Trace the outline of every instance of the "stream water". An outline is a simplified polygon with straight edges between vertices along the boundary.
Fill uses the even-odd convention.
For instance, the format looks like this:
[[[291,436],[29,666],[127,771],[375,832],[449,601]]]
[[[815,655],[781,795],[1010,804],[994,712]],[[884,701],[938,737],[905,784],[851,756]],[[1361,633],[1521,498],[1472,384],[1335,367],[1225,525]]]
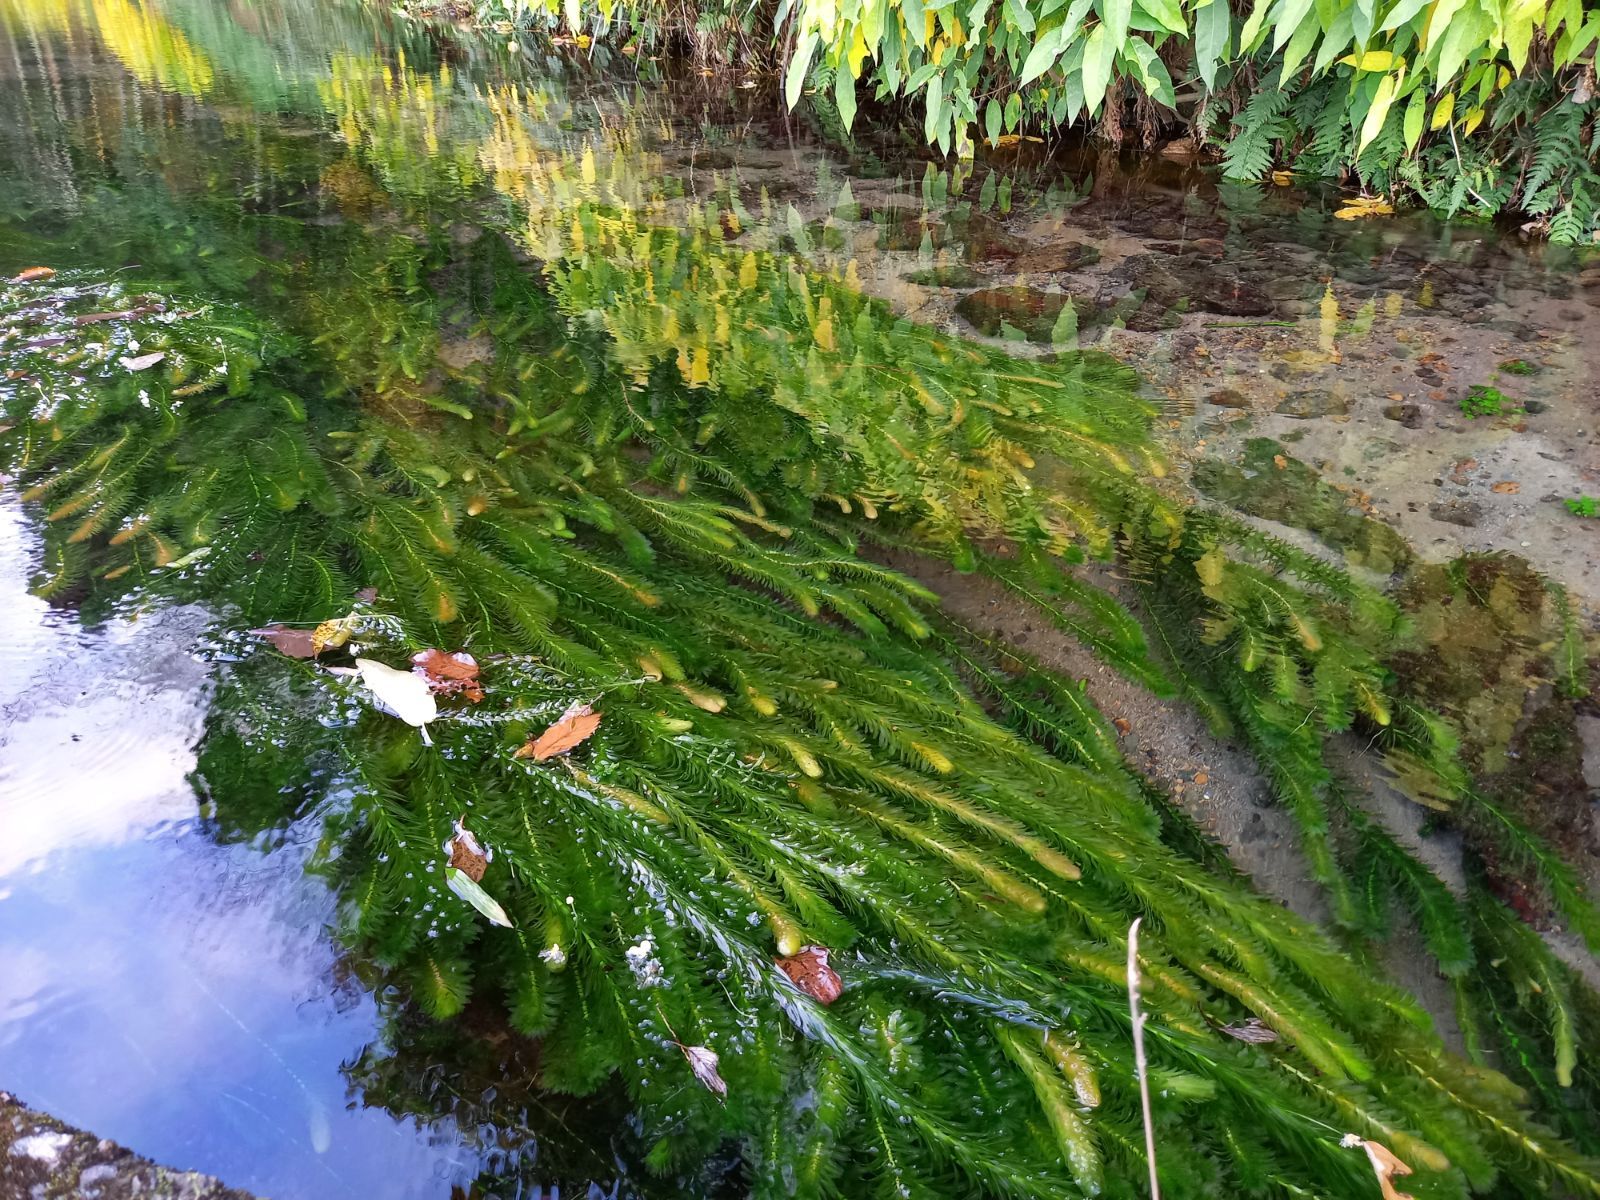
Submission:
[[[87,310],[135,310],[159,293],[181,332],[185,305],[213,304],[186,345],[195,405],[230,386],[242,345],[306,364],[350,412],[420,438],[484,394],[596,354],[593,337],[557,351],[530,339],[520,297],[537,290],[579,327],[603,336],[617,376],[645,380],[665,362],[727,398],[729,422],[757,384],[804,395],[848,302],[825,297],[803,325],[773,299],[778,275],[799,266],[915,325],[1006,353],[976,370],[1027,372],[1027,360],[1096,349],[1139,368],[1138,381],[1091,353],[1084,368],[1133,422],[1150,413],[1173,495],[1197,483],[1214,497],[1373,578],[1409,557],[1513,549],[1587,601],[1600,601],[1600,523],[1567,512],[1564,500],[1600,492],[1600,269],[1507,232],[1439,225],[1424,217],[1346,222],[1334,193],[1229,188],[1181,161],[1126,162],[1019,141],[952,172],[884,139],[843,152],[742,80],[610,84],[579,62],[541,61],[494,38],[408,26],[359,4],[190,0],[0,0],[0,276],[48,263],[73,304],[12,340],[69,331]],[[267,763],[251,781],[196,751],[231,699],[216,695],[213,665],[241,657],[226,607],[98,596],[68,575],[78,543],[45,537],[59,519],[7,488],[0,500],[0,1085],[72,1124],[276,1200],[493,1194],[628,1195],[713,1186],[652,1178],[624,1105],[607,1095],[580,1102],[538,1092],[492,1015],[468,1008],[468,1049],[394,1014],[394,992],[330,931],[340,920],[323,849],[329,798]],[[99,360],[126,363],[155,346],[145,325],[106,321]],[[749,459],[787,456],[793,477],[832,469],[791,455],[781,428],[744,430]],[[1463,412],[1472,385],[1499,388],[1499,412]],[[895,414],[860,414],[871,437],[900,437]],[[683,321],[653,303],[656,287],[682,292]],[[1274,457],[1301,473],[1288,491],[1270,485]],[[833,418],[846,437],[855,394],[842,391]],[[648,246],[647,228],[679,231],[681,243]],[[12,397],[34,384],[21,370],[0,384]],[[221,534],[241,536],[243,517],[221,515]]]

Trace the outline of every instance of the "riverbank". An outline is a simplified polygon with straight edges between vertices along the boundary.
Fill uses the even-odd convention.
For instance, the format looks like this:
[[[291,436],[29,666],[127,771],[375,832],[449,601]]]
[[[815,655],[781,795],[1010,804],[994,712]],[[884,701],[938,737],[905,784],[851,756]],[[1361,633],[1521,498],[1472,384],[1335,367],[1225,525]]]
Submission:
[[[0,1092],[0,1195],[10,1200],[122,1200],[134,1197],[168,1200],[252,1200],[251,1195],[196,1172],[175,1170],[160,1166],[109,1140],[75,1128],[31,1108],[10,1093]]]

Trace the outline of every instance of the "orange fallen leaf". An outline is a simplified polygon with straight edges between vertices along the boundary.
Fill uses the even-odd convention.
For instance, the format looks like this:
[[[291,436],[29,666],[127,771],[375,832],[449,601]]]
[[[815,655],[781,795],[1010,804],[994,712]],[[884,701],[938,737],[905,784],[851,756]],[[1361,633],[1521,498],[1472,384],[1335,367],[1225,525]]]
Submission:
[[[1203,786],[1209,782],[1209,777],[1208,773],[1204,771],[1200,771],[1195,774],[1193,778],[1193,782],[1198,785]]]
[[[1274,454],[1273,461],[1276,468],[1280,470],[1286,470],[1288,459],[1283,454]]]
[[[53,277],[57,272],[52,268],[41,266],[27,267],[11,278],[12,283],[21,283],[47,279]]]
[[[315,644],[313,631],[296,629],[280,625],[249,630],[251,634],[265,639],[273,644],[275,648],[288,657],[306,659],[315,658],[321,649]]]
[[[1517,494],[1520,490],[1520,486],[1519,482],[1506,480],[1498,482],[1492,485],[1491,491],[1500,494]]]
[[[1113,719],[1113,723],[1119,735],[1124,736],[1131,732],[1131,723],[1125,718],[1118,717]]]
[[[430,690],[436,695],[451,696],[460,695],[472,703],[479,703],[485,696],[478,682],[479,666],[474,658],[463,651],[450,654],[431,647],[412,656],[413,671],[427,680]]]
[[[1392,1179],[1396,1176],[1408,1176],[1414,1173],[1412,1168],[1396,1156],[1386,1146],[1352,1133],[1341,1138],[1341,1145],[1347,1148],[1362,1147],[1375,1173],[1383,1200],[1415,1200],[1410,1194],[1398,1192],[1393,1186]]]
[[[594,712],[588,704],[577,704],[572,707],[555,723],[537,737],[530,740],[515,752],[515,758],[531,758],[539,763],[567,753],[586,740],[594,733],[601,721],[601,714]]]
[[[801,990],[824,1005],[830,1005],[842,995],[842,980],[829,964],[829,951],[824,947],[809,944],[794,955],[775,959],[777,967]]]

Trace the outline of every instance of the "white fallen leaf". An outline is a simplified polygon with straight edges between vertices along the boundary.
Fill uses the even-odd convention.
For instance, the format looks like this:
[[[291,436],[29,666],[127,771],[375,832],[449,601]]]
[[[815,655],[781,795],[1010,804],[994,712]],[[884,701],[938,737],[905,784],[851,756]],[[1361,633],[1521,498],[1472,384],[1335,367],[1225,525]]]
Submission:
[[[435,699],[425,679],[406,670],[398,670],[375,660],[358,657],[355,662],[365,684],[374,696],[408,724],[421,728],[436,718],[438,711]]]
[[[154,352],[134,357],[122,357],[119,361],[124,368],[131,372],[141,371],[156,365],[164,360],[167,355],[162,351]]]
[[[727,1085],[719,1073],[720,1060],[718,1055],[707,1047],[679,1045],[688,1061],[695,1076],[703,1085],[721,1100],[727,1096]]]
[[[501,905],[467,874],[459,869],[451,867],[446,870],[447,884],[455,894],[470,904],[494,924],[511,929],[513,924]]]

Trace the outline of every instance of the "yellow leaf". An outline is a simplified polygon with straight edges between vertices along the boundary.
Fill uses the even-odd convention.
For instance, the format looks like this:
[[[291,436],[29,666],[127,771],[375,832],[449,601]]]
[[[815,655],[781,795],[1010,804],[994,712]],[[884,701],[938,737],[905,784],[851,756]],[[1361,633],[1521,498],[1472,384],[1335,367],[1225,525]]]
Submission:
[[[1335,217],[1342,220],[1353,220],[1394,214],[1392,203],[1380,197],[1357,197],[1343,206],[1334,213]]]
[[[1388,71],[1395,65],[1395,56],[1390,51],[1368,51],[1361,54],[1352,54],[1338,60],[1341,64],[1354,66],[1359,71],[1371,72]],[[1404,60],[1399,60],[1403,66]]]
[[[1445,127],[1452,117],[1455,98],[1454,93],[1447,93],[1436,104],[1430,124],[1430,129],[1436,131]]]
[[[1292,186],[1294,181],[1293,175],[1290,171],[1282,170],[1277,170],[1272,172],[1271,177],[1271,181],[1275,186],[1284,187]]]
[[[1463,124],[1463,133],[1470,136],[1483,121],[1486,111],[1482,108],[1472,108],[1467,114]]]

